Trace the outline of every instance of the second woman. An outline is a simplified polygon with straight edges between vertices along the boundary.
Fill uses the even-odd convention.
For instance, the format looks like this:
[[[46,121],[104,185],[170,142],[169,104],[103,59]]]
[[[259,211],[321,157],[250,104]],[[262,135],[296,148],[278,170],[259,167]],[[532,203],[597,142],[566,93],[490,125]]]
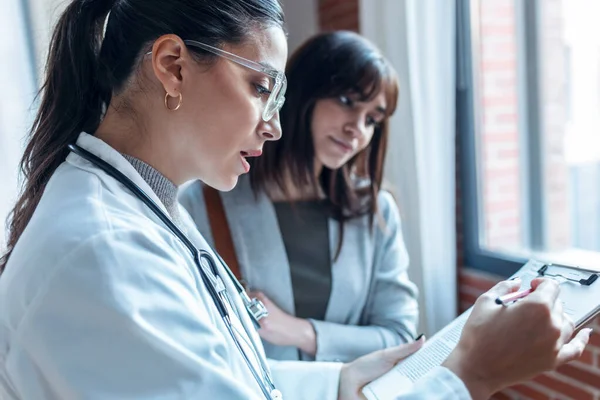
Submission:
[[[381,189],[389,117],[394,111],[398,95],[398,82],[393,68],[369,41],[352,32],[333,32],[314,36],[292,55],[286,71],[289,84],[288,97],[281,112],[282,140],[264,145],[264,154],[253,162],[249,179],[242,178],[233,192],[217,194],[198,182],[187,188],[180,198],[203,234],[214,242],[221,253],[236,253],[226,261],[238,269],[244,281],[267,306],[270,315],[262,321],[260,332],[269,358],[333,361],[349,361],[372,351],[414,340],[418,313],[416,288],[407,276],[408,258],[403,241],[398,210],[391,195]],[[221,205],[227,217],[218,218]]]

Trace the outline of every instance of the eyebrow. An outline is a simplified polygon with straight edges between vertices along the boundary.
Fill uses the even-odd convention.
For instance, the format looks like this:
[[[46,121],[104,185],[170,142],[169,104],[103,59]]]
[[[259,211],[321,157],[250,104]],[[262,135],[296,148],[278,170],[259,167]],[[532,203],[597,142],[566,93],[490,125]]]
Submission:
[[[259,64],[265,68],[268,69],[275,71],[280,71],[271,64],[267,62],[257,62],[255,63]]]
[[[376,112],[377,111],[382,114],[386,115],[387,113],[385,108],[383,107],[379,106],[376,108]]]

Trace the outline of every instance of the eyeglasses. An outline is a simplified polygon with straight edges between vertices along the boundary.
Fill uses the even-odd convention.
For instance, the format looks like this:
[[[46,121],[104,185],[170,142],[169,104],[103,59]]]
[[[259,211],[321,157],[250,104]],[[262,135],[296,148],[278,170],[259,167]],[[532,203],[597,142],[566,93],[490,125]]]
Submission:
[[[285,94],[287,87],[287,80],[283,72],[268,68],[261,64],[244,58],[223,50],[198,41],[190,40],[183,40],[187,46],[197,47],[229,60],[245,67],[264,74],[270,77],[273,82],[273,87],[268,92],[269,96],[262,114],[262,119],[267,123],[281,108],[285,101]],[[153,54],[150,50],[146,55]]]
[[[184,43],[189,46],[197,47],[229,60],[245,67],[264,74],[270,77],[273,83],[273,87],[269,92],[269,96],[262,114],[262,119],[267,122],[280,110],[284,103],[285,99],[285,94],[287,87],[287,81],[284,73],[264,66],[261,64],[244,58],[215,47],[208,45],[204,43],[192,40],[185,40]]]
[[[262,119],[267,123],[281,108],[285,101],[285,94],[287,87],[287,80],[283,72],[268,68],[261,64],[244,58],[223,50],[198,41],[190,40],[183,40],[187,46],[197,47],[229,60],[245,67],[264,74],[271,78],[273,85],[272,89],[268,91],[269,96],[262,114]],[[148,55],[153,52],[150,51],[145,54]]]

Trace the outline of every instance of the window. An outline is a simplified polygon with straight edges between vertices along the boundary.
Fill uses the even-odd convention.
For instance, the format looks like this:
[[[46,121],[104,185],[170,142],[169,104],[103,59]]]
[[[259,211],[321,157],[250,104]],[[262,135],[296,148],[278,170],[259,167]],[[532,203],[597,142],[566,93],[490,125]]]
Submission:
[[[32,45],[27,27],[27,0],[8,0],[7,4],[3,3],[3,10],[0,14],[0,37],[4,38],[0,43],[0,53],[2,57],[0,64],[0,85],[2,92],[0,99],[0,228],[0,254],[4,253],[6,240],[5,229],[5,219],[10,210],[14,205],[18,191],[17,181],[18,171],[18,164],[23,152],[23,140],[32,121],[32,102],[36,91],[35,74],[35,67],[32,54]]]
[[[462,177],[462,199],[465,230],[465,260],[468,266],[503,275],[511,274],[529,257],[581,265],[600,265],[600,23],[600,3],[583,0],[466,0],[458,2],[458,132]]]

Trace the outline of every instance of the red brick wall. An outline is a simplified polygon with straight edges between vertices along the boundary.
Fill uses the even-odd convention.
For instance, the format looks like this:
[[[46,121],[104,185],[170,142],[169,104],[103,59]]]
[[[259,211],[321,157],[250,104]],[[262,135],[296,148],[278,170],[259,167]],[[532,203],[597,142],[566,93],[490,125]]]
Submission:
[[[488,105],[493,107],[485,116],[484,126],[488,146],[487,155],[490,159],[488,171],[492,174],[502,174],[504,170],[515,170],[518,166],[518,155],[516,91],[516,59],[495,53],[515,47],[514,33],[513,0],[486,0],[481,2],[486,8],[482,11],[491,25],[484,33],[497,35],[487,42],[487,47],[482,50],[488,73],[484,94]],[[596,332],[582,359],[562,368],[557,372],[542,375],[529,382],[518,385],[495,395],[494,400],[534,400],[540,399],[557,400],[600,400],[600,323],[597,319],[592,325]],[[509,246],[518,242],[520,236],[518,211],[511,211],[508,202],[517,202],[518,188],[518,173],[507,174],[495,184],[488,184],[485,193],[504,194],[506,202],[503,207],[501,197],[490,198],[485,206],[490,215],[497,215],[486,222],[488,228],[495,229],[489,237],[495,247]],[[464,254],[460,191],[460,171],[457,166],[457,264],[459,268],[459,297],[461,310],[468,308],[479,295],[501,279],[464,267]],[[359,31],[358,0],[319,0],[319,25],[322,30],[343,29]],[[556,149],[557,135],[561,135],[560,120],[550,119],[542,123],[554,124],[548,144]],[[559,93],[544,92],[545,99],[561,97]],[[556,4],[559,0],[546,0],[554,13],[557,9]],[[560,242],[564,239],[559,234],[551,236],[550,240]],[[548,40],[542,44],[547,51],[552,49]],[[555,194],[560,198],[552,201],[562,202],[560,193]],[[505,37],[497,37],[498,32],[503,33]],[[545,75],[544,82],[548,82],[550,77]],[[457,160],[460,152],[457,141]],[[552,179],[564,179],[562,175]],[[545,182],[549,186],[556,182]],[[551,19],[550,24],[558,22]]]
[[[494,396],[494,400],[511,399],[528,400],[547,399],[600,400],[600,318],[590,325],[595,331],[592,335],[591,342],[581,359],[562,367],[556,372],[541,375],[531,381],[510,388]],[[460,306],[462,311],[470,307],[479,295],[493,286],[501,278],[466,268],[462,268],[459,273],[460,289]]]
[[[567,94],[565,45],[564,37],[565,23],[563,19],[563,2],[571,0],[544,0],[539,8],[539,47],[542,70],[540,75],[541,123],[543,128],[542,147],[542,153],[544,157],[544,168],[543,191],[546,201],[546,217],[547,225],[545,229],[547,240],[546,247],[550,250],[562,250],[571,246],[572,239],[571,226],[572,218],[569,201],[569,173],[565,155],[565,138],[567,130],[567,107],[566,102]]]
[[[318,14],[319,26],[321,30],[349,30],[359,32],[359,13],[358,8],[359,0],[319,0],[318,7],[319,16]]]
[[[481,121],[479,135],[481,178],[481,195],[482,219],[484,230],[483,244],[490,249],[512,249],[520,247],[521,239],[520,184],[519,180],[521,164],[518,130],[519,121],[517,95],[516,23],[513,1],[501,0],[480,0],[479,25],[480,44],[479,81],[481,104]]]
[[[518,132],[519,119],[517,97],[518,93],[514,2],[505,0],[480,0],[480,78],[482,119],[479,134],[481,135],[483,216],[485,235],[481,244],[491,249],[518,248],[521,243],[520,189],[519,174],[520,162]],[[542,151],[545,158],[543,189],[552,213],[547,216],[548,225],[546,229],[549,248],[560,248],[568,244],[570,240],[567,194],[567,170],[563,155],[563,143],[566,120],[564,98],[564,56],[562,39],[561,0],[545,0],[540,8],[539,48],[542,71],[539,76],[541,92]],[[495,395],[494,399],[581,399],[600,400],[600,334],[593,335],[592,343],[581,359],[554,372],[542,375],[529,382],[518,385]],[[457,237],[459,276],[459,303],[461,312],[471,306],[477,297],[502,278],[464,267],[463,225],[460,204],[460,173],[457,173]],[[598,319],[591,324],[598,332],[600,325]],[[460,141],[457,141],[457,154],[460,154]]]
[[[481,180],[483,236],[482,243],[488,249],[520,250],[524,240],[522,229],[525,222],[521,213],[521,169],[526,168],[520,154],[528,150],[522,148],[519,139],[520,122],[524,122],[526,115],[519,115],[518,60],[515,2],[504,0],[486,0],[479,2],[479,18],[480,58],[478,68],[479,74],[481,124],[479,133]],[[565,58],[563,33],[562,0],[545,0],[540,3],[538,39],[540,66],[539,82],[540,94],[541,153],[544,162],[542,188],[547,207],[545,232],[547,236],[546,250],[562,250],[571,243],[568,193],[568,170],[564,155],[564,143],[566,128]]]

